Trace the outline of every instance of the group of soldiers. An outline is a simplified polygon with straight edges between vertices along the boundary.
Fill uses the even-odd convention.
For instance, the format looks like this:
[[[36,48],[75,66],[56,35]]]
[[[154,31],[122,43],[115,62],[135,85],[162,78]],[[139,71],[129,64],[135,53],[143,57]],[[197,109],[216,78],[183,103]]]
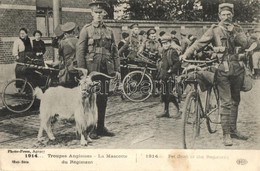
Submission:
[[[195,42],[196,38],[191,34],[187,34],[186,30],[182,29],[180,33],[181,37],[180,41],[176,36],[177,32],[173,30],[169,33],[168,33],[164,31],[160,31],[159,34],[158,34],[156,29],[155,28],[151,28],[146,31],[142,30],[139,29],[139,25],[137,23],[133,23],[133,24],[129,26],[130,30],[130,33],[124,31],[121,35],[122,39],[118,44],[119,56],[122,58],[127,58],[133,60],[139,55],[143,55],[149,58],[154,61],[160,59],[162,50],[162,40],[165,36],[170,37],[171,45],[175,50],[177,50],[178,54],[182,54],[191,44]],[[157,33],[159,36],[158,38]]]
[[[239,25],[232,22],[232,18],[234,15],[234,8],[233,4],[225,3],[219,5],[219,16],[220,22],[211,26],[200,39],[196,40],[193,36],[189,36],[185,33],[181,31],[181,41],[176,36],[176,30],[169,33],[162,31],[158,40],[156,30],[152,28],[146,32],[139,29],[138,24],[135,23],[130,26],[131,33],[122,33],[122,39],[117,47],[114,37],[113,30],[106,25],[103,21],[109,7],[104,1],[95,1],[90,4],[93,21],[85,25],[80,32],[79,39],[72,35],[76,26],[72,23],[66,23],[60,27],[64,33],[65,38],[62,39],[59,44],[60,53],[67,66],[76,61],[77,67],[88,69],[89,72],[96,71],[114,76],[117,81],[121,79],[120,59],[125,58],[133,60],[139,55],[143,55],[153,61],[161,60],[159,65],[157,79],[165,81],[172,75],[177,75],[183,59],[192,58],[195,51],[201,51],[210,44],[217,49],[222,49],[217,52],[219,59],[219,66],[215,74],[219,91],[220,101],[220,106],[221,122],[223,133],[223,142],[225,146],[229,146],[233,145],[232,139],[234,138],[247,141],[248,137],[238,132],[237,127],[238,108],[240,101],[240,91],[243,83],[245,70],[238,53],[249,47],[248,39]],[[100,136],[113,136],[116,135],[105,127],[105,115],[106,111],[108,94],[106,93],[97,94],[98,120],[97,128],[90,138],[97,138]],[[160,117],[169,117],[169,103],[172,102],[179,108],[178,104],[171,94],[167,93],[162,97],[165,106],[163,114],[157,116]],[[107,86],[105,77],[99,76],[96,79],[101,81],[101,86]],[[100,90],[108,90],[108,87],[104,87]],[[177,116],[181,115],[180,111]]]

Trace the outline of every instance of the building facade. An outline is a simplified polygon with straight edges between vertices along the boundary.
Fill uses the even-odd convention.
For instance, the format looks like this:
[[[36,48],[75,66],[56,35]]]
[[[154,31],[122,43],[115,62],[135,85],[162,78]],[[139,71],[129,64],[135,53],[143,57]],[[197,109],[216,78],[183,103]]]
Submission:
[[[92,0],[1,0],[0,3],[0,64],[4,64],[13,63],[15,60],[12,54],[12,50],[13,42],[19,35],[19,29],[23,27],[28,29],[28,34],[30,38],[35,30],[40,30],[43,34],[43,39],[47,47],[46,58],[52,58],[53,54],[53,50],[50,45],[51,41],[51,37],[53,34],[54,27],[53,20],[53,1],[60,1],[60,23],[64,23],[68,21],[72,21],[78,24],[80,28],[85,24],[90,22],[91,20],[90,10],[88,5]]]

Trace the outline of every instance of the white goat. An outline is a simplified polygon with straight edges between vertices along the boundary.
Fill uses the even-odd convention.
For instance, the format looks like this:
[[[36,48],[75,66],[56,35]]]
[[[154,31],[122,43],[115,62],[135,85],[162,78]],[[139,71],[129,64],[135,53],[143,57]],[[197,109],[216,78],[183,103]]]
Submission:
[[[102,75],[109,78],[113,78],[102,73],[96,72],[92,72],[87,76],[88,71],[86,69],[74,68],[83,72],[83,77],[80,81],[80,86],[71,89],[69,88],[65,88],[60,86],[56,87],[51,87],[43,93],[41,89],[36,86],[35,93],[36,97],[41,100],[40,105],[40,128],[38,134],[38,140],[41,141],[43,134],[43,130],[45,130],[50,140],[54,140],[55,138],[52,132],[51,127],[51,118],[58,114],[60,118],[70,118],[74,115],[76,123],[77,132],[81,135],[80,142],[81,145],[86,145],[92,141],[89,136],[94,127],[97,123],[97,113],[96,98],[96,94],[93,89],[97,83],[92,81],[92,77],[96,75]],[[84,136],[84,135],[85,131],[87,136],[87,141]]]

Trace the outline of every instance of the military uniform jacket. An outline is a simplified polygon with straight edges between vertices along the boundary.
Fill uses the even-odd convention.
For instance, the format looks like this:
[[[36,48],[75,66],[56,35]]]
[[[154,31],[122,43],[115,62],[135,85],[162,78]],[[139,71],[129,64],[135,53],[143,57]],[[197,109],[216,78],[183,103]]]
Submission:
[[[69,70],[73,70],[73,62],[76,61],[76,45],[78,41],[78,39],[74,36],[71,35],[66,38],[61,40],[59,44],[59,51],[60,61],[62,61],[62,68],[67,67],[69,67]]]
[[[139,50],[140,43],[139,42],[138,36],[131,35],[126,42],[119,50],[119,56],[123,56],[124,51],[125,52],[128,52],[127,55],[128,53],[127,57],[131,59],[132,59],[136,58],[138,50]]]
[[[146,52],[155,53],[159,53],[161,45],[160,47],[160,45],[159,41],[147,39],[148,40],[144,41],[139,51],[140,53],[141,51],[141,53],[145,51]]]
[[[143,41],[142,47],[141,45],[139,52],[138,53],[142,54],[142,52],[144,56],[148,55],[147,57],[150,57],[151,60],[156,61],[157,61],[157,60],[159,57],[159,55],[161,51],[161,46],[159,42],[160,41],[147,39],[144,43]],[[155,55],[152,57],[151,57],[147,54],[150,54],[151,53]]]
[[[248,44],[248,40],[245,34],[240,26],[236,24],[233,25],[234,27],[232,32],[228,30],[228,26],[226,25],[222,22],[221,22],[217,25],[213,25],[205,32],[203,36],[188,48],[185,53],[186,56],[189,57],[192,55],[195,50],[199,50],[204,47],[208,45],[210,42],[215,47],[225,47],[225,51],[221,53],[224,55],[220,61],[221,63],[219,66],[218,71],[227,72],[222,74],[232,75],[237,75],[244,71],[244,70],[243,66],[239,63],[238,55],[235,55],[235,47],[239,45],[243,49],[247,48]],[[225,66],[225,63],[227,63],[227,66]]]
[[[120,59],[118,55],[118,52],[113,33],[111,28],[107,27],[104,23],[96,23],[92,22],[91,24],[85,25],[82,29],[80,33],[79,40],[77,44],[76,53],[77,63],[78,67],[88,69],[89,72],[96,71],[101,72],[99,71],[105,72],[110,75],[120,71]]]
[[[158,79],[166,80],[167,79],[171,76],[173,75],[177,75],[181,65],[181,61],[180,63],[178,52],[174,49],[170,47],[170,48],[166,50],[162,50],[162,58],[160,62],[159,69],[158,67],[159,72],[158,75]],[[168,73],[169,69],[172,72]]]

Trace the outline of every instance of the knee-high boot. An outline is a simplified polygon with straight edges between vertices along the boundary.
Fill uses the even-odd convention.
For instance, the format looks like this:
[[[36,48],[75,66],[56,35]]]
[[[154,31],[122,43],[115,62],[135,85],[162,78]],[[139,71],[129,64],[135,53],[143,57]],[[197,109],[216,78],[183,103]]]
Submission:
[[[107,104],[107,96],[103,95],[97,95],[97,101],[98,117],[97,128],[97,132],[102,132],[104,128],[105,124],[105,116]]]

